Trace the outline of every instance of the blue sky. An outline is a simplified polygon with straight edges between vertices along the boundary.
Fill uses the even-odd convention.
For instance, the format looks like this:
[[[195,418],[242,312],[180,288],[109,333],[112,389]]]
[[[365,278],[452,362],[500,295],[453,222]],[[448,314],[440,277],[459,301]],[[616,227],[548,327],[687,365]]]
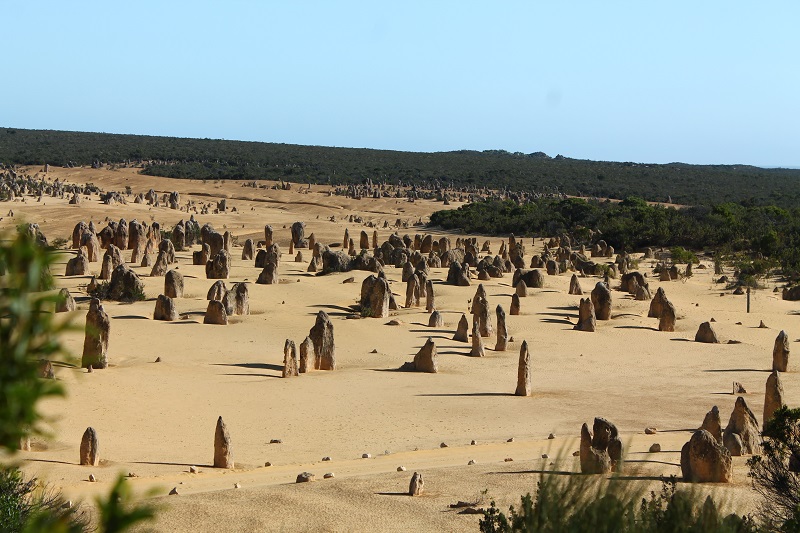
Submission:
[[[0,126],[215,138],[420,151],[503,149],[591,159],[661,163],[672,162],[800,166],[800,30],[800,2],[640,2],[434,2],[245,2],[225,1],[53,2],[0,0],[3,33]]]

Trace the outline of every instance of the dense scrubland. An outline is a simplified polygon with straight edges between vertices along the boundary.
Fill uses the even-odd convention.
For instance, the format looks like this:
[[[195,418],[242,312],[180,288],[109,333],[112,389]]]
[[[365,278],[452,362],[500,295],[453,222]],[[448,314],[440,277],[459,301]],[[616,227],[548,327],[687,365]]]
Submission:
[[[622,199],[628,196],[639,196],[647,200],[692,205],[743,201],[750,205],[792,207],[800,204],[800,169],[767,169],[744,165],[723,165],[653,164],[580,160],[558,155],[553,158],[543,153],[512,153],[501,150],[426,153],[236,141],[5,128],[0,131],[0,163],[24,165],[54,164],[59,166],[105,164],[141,166],[143,174],[179,178],[210,179],[266,179],[308,183],[348,184],[366,181],[480,189],[484,188]]]

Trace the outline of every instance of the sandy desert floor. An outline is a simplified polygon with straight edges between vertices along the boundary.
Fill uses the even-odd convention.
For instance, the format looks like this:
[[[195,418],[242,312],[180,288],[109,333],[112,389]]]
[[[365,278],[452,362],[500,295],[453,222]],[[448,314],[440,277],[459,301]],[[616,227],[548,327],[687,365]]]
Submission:
[[[306,272],[307,263],[296,263],[287,255],[291,224],[299,220],[324,243],[340,243],[346,227],[356,241],[364,225],[344,222],[351,213],[373,222],[425,221],[442,203],[328,196],[326,187],[313,186],[310,193],[248,188],[237,182],[216,183],[140,176],[132,170],[52,169],[47,178],[99,185],[106,190],[181,192],[182,201],[226,199],[238,212],[194,217],[240,238],[263,239],[263,225],[271,224],[283,252],[279,285],[249,284],[251,315],[234,317],[228,327],[202,324],[209,286],[203,267],[191,265],[191,252],[178,252],[178,266],[186,281],[186,296],[176,301],[179,313],[189,317],[174,323],[152,321],[155,299],[163,290],[164,278],[148,277],[151,269],[130,265],[143,278],[147,300],[131,304],[105,303],[111,319],[110,368],[89,373],[79,368],[89,276],[63,277],[64,265],[74,251],[63,253],[55,270],[58,287],[68,287],[80,306],[73,316],[76,329],[63,340],[73,357],[56,366],[56,377],[67,387],[68,397],[43,403],[54,438],[34,440],[34,451],[17,454],[25,470],[59,486],[71,499],[88,501],[107,490],[119,472],[136,474],[127,482],[161,506],[154,527],[161,531],[476,531],[478,517],[447,508],[456,501],[495,498],[502,510],[535,488],[541,470],[576,470],[580,424],[601,415],[618,425],[628,455],[621,483],[641,483],[658,489],[658,476],[680,475],[679,451],[711,407],[718,405],[725,425],[735,402],[731,383],[738,380],[748,389],[745,399],[760,422],[775,336],[785,329],[794,343],[800,331],[800,306],[767,289],[753,292],[751,314],[745,312],[745,297],[733,295],[714,282],[710,261],[686,281],[659,282],[647,260],[638,269],[649,274],[651,292],[662,285],[679,315],[675,333],[658,332],[656,319],[646,318],[649,305],[615,289],[611,321],[599,321],[596,333],[574,332],[579,297],[568,295],[570,274],[546,277],[545,287],[522,299],[521,315],[506,317],[511,341],[507,352],[493,352],[494,338],[486,339],[487,357],[469,358],[470,344],[452,341],[455,326],[477,288],[444,285],[447,269],[432,269],[437,308],[446,316],[444,328],[430,328],[424,307],[396,311],[397,326],[386,325],[389,319],[346,319],[368,271],[316,276]],[[168,230],[188,213],[136,204],[105,206],[94,196],[77,207],[53,198],[0,204],[0,233],[23,221],[38,222],[48,239],[69,238],[76,222],[93,220],[101,230],[107,218],[158,222]],[[281,379],[284,340],[303,341],[321,308],[334,322],[338,370]],[[745,457],[734,457],[734,483],[700,488],[715,492],[738,512],[752,511],[758,503],[746,476]],[[222,416],[232,436],[235,470],[211,468],[216,417]],[[396,372],[430,337],[437,343],[439,374]],[[520,343],[527,340],[533,363],[533,397],[514,397]],[[101,466],[78,466],[80,437],[89,425],[99,433]],[[500,303],[507,311],[513,291],[509,274],[484,283],[491,308]],[[231,281],[254,281],[260,271],[234,247]],[[708,345],[693,342],[698,325],[712,318],[722,344]],[[800,404],[800,378],[792,370],[782,377],[788,405]],[[414,470],[425,475],[425,493],[416,499],[404,495]],[[406,293],[399,269],[389,266],[385,270],[400,305]],[[298,472],[316,473],[315,483],[294,484]],[[398,233],[446,235],[440,231],[411,227]],[[586,293],[600,278],[581,278]],[[395,230],[378,228],[381,243]],[[647,452],[653,442],[661,443],[662,453]],[[495,254],[502,239],[489,237]],[[657,435],[644,435],[647,426],[658,427]],[[175,486],[180,495],[166,495]]]

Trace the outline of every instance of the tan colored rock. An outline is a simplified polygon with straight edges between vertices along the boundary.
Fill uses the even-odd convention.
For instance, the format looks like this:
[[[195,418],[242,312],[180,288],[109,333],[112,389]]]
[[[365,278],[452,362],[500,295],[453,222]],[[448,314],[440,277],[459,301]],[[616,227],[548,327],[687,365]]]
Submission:
[[[294,341],[290,339],[286,339],[284,349],[284,364],[282,374],[283,378],[299,376],[299,370],[297,349]]]
[[[207,300],[213,300],[222,301],[228,291],[225,284],[223,280],[218,280],[211,286],[207,294]]]
[[[520,279],[515,288],[515,294],[519,297],[527,297],[528,295],[528,288],[523,279]]]
[[[99,466],[99,442],[96,431],[92,427],[88,427],[85,431],[82,437],[80,447],[80,455],[79,464],[83,466]]]
[[[206,275],[207,279],[228,279],[231,265],[232,263],[230,253],[223,249],[215,254],[210,261],[206,265]]]
[[[435,297],[433,285],[431,280],[426,280],[426,288],[425,292],[426,302],[426,311],[430,313],[435,312]]]
[[[702,425],[699,429],[707,431],[721,444],[722,442],[722,436],[721,417],[717,406],[713,406],[711,410],[705,415]]]
[[[622,455],[622,444],[618,437],[618,431],[614,424],[602,418],[594,418],[593,432],[589,431],[588,426],[584,423],[581,429],[581,439],[579,452],[581,472],[585,474],[605,474],[616,470]]]
[[[690,439],[683,447],[681,451],[681,467],[683,480],[687,482],[714,483],[730,483],[732,476],[732,461],[730,452],[723,446],[707,431],[701,429],[695,432]]]
[[[68,260],[65,271],[65,276],[81,276],[86,275],[90,272],[90,267],[88,259],[83,250],[83,248],[79,248],[75,257]]]
[[[469,342],[469,323],[467,319],[465,314],[461,314],[463,315],[459,321],[455,335],[454,334],[453,340],[461,342]]]
[[[784,404],[783,398],[784,394],[779,371],[773,370],[767,380],[766,385],[765,398],[763,414],[763,423],[765,426],[772,417],[775,411],[781,408]]]
[[[163,321],[173,321],[178,320],[178,314],[173,299],[162,294],[157,297],[153,318],[154,320]]]
[[[659,287],[657,290],[655,295],[651,301],[648,314],[648,317],[653,318],[660,318],[663,306],[663,304],[667,299],[663,287]]]
[[[496,308],[497,328],[497,339],[495,349],[495,351],[506,351],[508,340],[508,332],[506,324],[506,316],[505,312],[499,303]]]
[[[710,322],[703,322],[699,327],[695,337],[695,342],[706,343],[718,343],[720,342]]]
[[[434,310],[431,314],[429,319],[428,326],[431,327],[443,327],[444,323],[442,315],[438,311]]]
[[[102,369],[108,367],[108,357],[107,353],[110,328],[110,320],[99,299],[92,298],[86,318],[85,335],[81,367],[88,368]]]
[[[520,303],[519,296],[515,293],[512,297],[512,301],[510,306],[509,315],[515,316],[520,314]]]
[[[485,355],[484,347],[480,333],[479,325],[477,320],[473,319],[472,334],[472,347],[470,355],[474,357],[484,357]]]
[[[218,300],[210,300],[204,317],[204,324],[223,325],[228,325],[228,319],[226,309],[223,303]]]
[[[776,338],[773,351],[773,359],[772,370],[775,370],[779,372],[787,372],[790,352],[789,345],[789,338],[785,331],[781,331]]]
[[[170,298],[182,298],[184,293],[184,279],[182,274],[178,271],[173,269],[168,271],[165,275],[164,290],[164,295]]]
[[[527,343],[527,341],[523,341],[521,346],[518,367],[518,377],[517,386],[515,391],[515,395],[520,396],[532,396],[531,373],[531,368],[530,355]]]
[[[578,322],[574,327],[575,330],[588,332],[592,332],[596,331],[596,318],[594,306],[592,302],[589,298],[581,298],[579,305],[579,313]]]
[[[314,369],[314,348],[312,340],[307,336],[301,344],[299,350],[300,354],[299,361],[299,373],[306,373]]]
[[[482,284],[480,283],[472,300],[471,312],[473,316],[473,320],[477,321],[479,330],[481,337],[488,337],[492,335],[493,331],[493,325],[491,319],[486,291]]]
[[[421,495],[424,489],[424,481],[422,475],[415,471],[410,481],[409,490],[409,496],[417,496]]]
[[[217,419],[215,434],[213,467],[217,468],[234,469],[234,464],[232,453],[231,439],[227,428],[221,416]]]
[[[418,372],[433,373],[438,373],[438,364],[437,349],[434,342],[430,337],[415,356],[413,362],[414,370]]]
[[[388,317],[391,290],[385,277],[381,276],[368,275],[362,283],[360,301],[362,316],[377,318],[383,318]]]
[[[66,312],[70,312],[75,310],[76,308],[75,300],[74,299],[67,288],[62,288],[59,292],[58,299],[55,306],[55,313]]]
[[[314,348],[315,359],[314,368],[318,370],[335,370],[336,364],[333,324],[325,311],[319,311],[317,315],[315,324],[311,329],[309,335],[312,341]]]
[[[661,304],[661,312],[659,322],[659,331],[666,332],[675,332],[676,313],[673,305],[669,300],[664,299]]]
[[[576,274],[572,274],[570,282],[569,291],[569,295],[583,295],[583,292]]]
[[[611,310],[612,300],[611,293],[605,282],[598,282],[591,293],[591,300],[595,310],[596,320],[610,320],[611,316]]]
[[[243,246],[242,251],[242,257],[241,255],[242,260],[253,260],[254,256],[254,251],[255,247],[252,239],[246,239]]]
[[[736,456],[754,454],[760,453],[760,446],[759,425],[754,415],[747,405],[743,397],[739,396],[737,400],[729,421],[728,425],[723,432],[723,444],[730,452],[732,456]]]

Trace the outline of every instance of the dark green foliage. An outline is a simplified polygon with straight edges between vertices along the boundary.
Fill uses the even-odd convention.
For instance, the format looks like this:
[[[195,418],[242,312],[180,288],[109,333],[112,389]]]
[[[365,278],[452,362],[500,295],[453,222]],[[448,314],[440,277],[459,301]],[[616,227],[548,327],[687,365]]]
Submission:
[[[38,244],[25,234],[18,234],[12,243],[0,245],[0,263],[6,272],[0,279],[0,339],[0,446],[10,450],[17,449],[21,438],[36,431],[41,416],[36,406],[38,399],[63,394],[62,388],[54,380],[43,380],[38,377],[40,359],[48,359],[62,351],[58,336],[67,326],[53,321],[52,309],[59,296],[55,294],[42,292],[52,287],[52,280],[49,274],[49,266],[52,262],[52,256],[44,251]]]
[[[670,249],[670,253],[672,262],[678,264],[699,263],[698,259],[695,253],[685,249],[681,246],[675,246]]]
[[[770,529],[784,531],[800,531],[800,480],[797,473],[790,470],[790,464],[794,465],[795,469],[800,468],[800,409],[790,409],[785,406],[775,412],[763,429],[762,455],[753,457],[748,460],[749,476],[752,480],[754,489],[763,497],[760,513],[761,517]]]
[[[648,204],[639,198],[628,198],[621,202],[599,202],[570,199],[544,198],[521,204],[510,201],[493,200],[468,204],[455,210],[439,211],[432,214],[431,225],[451,229],[460,229],[468,233],[491,234],[514,234],[519,236],[556,235],[564,232],[589,245],[589,230],[599,230],[599,236],[620,251],[634,251],[646,246],[679,247],[700,250],[708,248],[726,249],[744,261],[741,272],[757,277],[779,264],[788,276],[800,272],[800,207],[787,210],[771,207],[745,206],[737,204],[723,204],[712,207],[703,206],[679,209]]]
[[[470,187],[543,192],[558,192],[576,196],[622,198],[632,195],[644,196],[649,200],[696,205],[710,202],[733,202],[748,201],[758,205],[779,205],[787,208],[800,204],[799,169],[765,169],[743,165],[693,165],[674,163],[664,165],[580,160],[558,156],[553,158],[541,153],[511,153],[501,150],[422,153],[235,141],[16,129],[0,129],[0,163],[34,165],[90,165],[97,161],[106,163],[143,162],[145,174],[179,178],[207,179],[284,180],[305,183],[359,183],[369,179],[378,182],[452,185],[456,187]]]
[[[635,488],[620,481],[598,481],[594,476],[545,474],[539,483],[535,499],[529,494],[522,497],[519,509],[511,507],[507,518],[493,503],[480,522],[480,532],[485,533],[522,533],[545,532],[603,533],[626,532],[634,533],[711,532],[745,533],[758,531],[755,525],[749,518],[735,515],[723,516],[710,496],[699,506],[700,499],[691,493],[675,491],[675,479],[665,482],[660,493],[650,493],[649,498]]]
[[[84,513],[73,507],[65,507],[65,501],[60,493],[45,486],[40,486],[35,478],[26,480],[21,472],[14,468],[0,467],[0,531],[11,533],[48,531],[68,533],[85,531],[88,527],[88,520]]]

